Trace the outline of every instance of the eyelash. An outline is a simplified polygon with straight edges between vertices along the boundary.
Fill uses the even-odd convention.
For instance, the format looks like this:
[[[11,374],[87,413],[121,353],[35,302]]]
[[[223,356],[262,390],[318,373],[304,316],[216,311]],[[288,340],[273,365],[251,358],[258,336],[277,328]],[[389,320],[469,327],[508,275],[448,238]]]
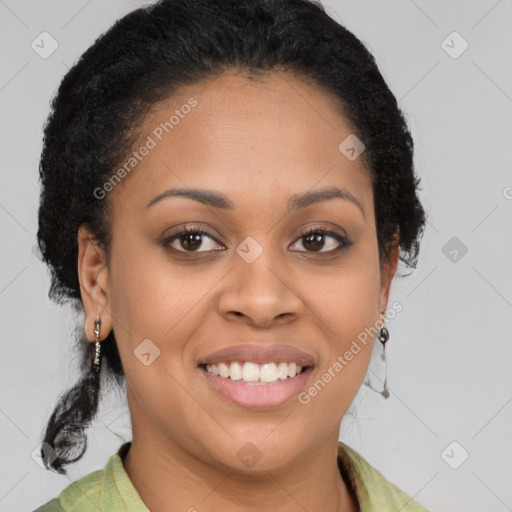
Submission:
[[[319,255],[331,255],[339,253],[353,244],[349,239],[332,230],[320,227],[309,227],[299,235],[294,243],[307,236],[313,234],[318,234],[330,236],[336,240],[340,244],[337,248],[327,251],[321,251],[319,252],[303,250],[293,252],[307,253]],[[200,227],[188,226],[183,229],[162,240],[161,245],[166,248],[174,241],[188,234],[197,234],[204,235],[213,240],[218,242],[212,234]],[[192,251],[180,250],[169,247],[169,249],[176,253],[188,254],[211,253],[214,251]]]

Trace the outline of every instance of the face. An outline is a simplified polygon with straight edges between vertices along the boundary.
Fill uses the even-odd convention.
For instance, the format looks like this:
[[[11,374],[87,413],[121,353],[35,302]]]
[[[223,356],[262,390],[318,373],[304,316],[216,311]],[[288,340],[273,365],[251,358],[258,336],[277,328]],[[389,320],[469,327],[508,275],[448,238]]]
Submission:
[[[104,198],[112,203],[112,241],[109,258],[80,231],[79,273],[87,321],[88,339],[93,340],[94,317],[102,315],[102,340],[113,327],[127,379],[127,391],[135,438],[156,439],[217,466],[243,468],[241,454],[253,450],[262,455],[257,467],[266,471],[292,461],[338,435],[340,422],[365,377],[374,341],[356,341],[364,330],[379,324],[380,312],[386,309],[391,279],[396,267],[397,252],[392,254],[393,265],[379,265],[372,184],[362,159],[349,160],[337,147],[354,131],[342,115],[335,98],[323,89],[281,72],[253,80],[232,72],[203,83],[185,87],[170,99],[159,104],[145,119],[133,161],[127,156],[123,181]],[[203,194],[188,195],[170,189],[200,189]]]

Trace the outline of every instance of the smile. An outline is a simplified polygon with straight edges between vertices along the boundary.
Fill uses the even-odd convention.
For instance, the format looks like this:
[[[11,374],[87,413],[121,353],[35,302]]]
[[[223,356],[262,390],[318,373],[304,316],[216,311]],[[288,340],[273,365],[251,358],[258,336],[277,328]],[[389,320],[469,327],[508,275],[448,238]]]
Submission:
[[[313,370],[313,366],[304,367],[291,363],[281,362],[277,364],[273,362],[262,364],[234,361],[200,366],[198,368],[212,390],[229,402],[243,408],[263,410],[281,407],[294,400],[305,387],[307,381]]]
[[[219,376],[225,379],[229,379],[250,385],[262,385],[294,377],[301,374],[303,367],[293,362],[284,362],[276,363],[272,362],[261,364],[250,362],[227,361],[216,364],[209,364],[205,365],[205,370],[213,375]]]

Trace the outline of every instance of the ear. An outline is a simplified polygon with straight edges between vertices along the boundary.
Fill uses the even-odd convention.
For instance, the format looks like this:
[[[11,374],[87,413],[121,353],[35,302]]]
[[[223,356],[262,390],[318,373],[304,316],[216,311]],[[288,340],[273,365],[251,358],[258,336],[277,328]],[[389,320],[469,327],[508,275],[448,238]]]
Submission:
[[[391,248],[389,262],[383,262],[381,270],[381,286],[379,298],[379,312],[385,312],[387,308],[391,285],[392,280],[397,268],[399,257],[399,237],[398,230],[395,234],[391,243]]]
[[[96,318],[100,317],[101,321],[100,337],[100,341],[106,338],[112,327],[112,320],[110,312],[110,304],[108,282],[108,270],[105,251],[98,245],[93,236],[83,224],[78,231],[78,273],[80,285],[80,290],[85,312],[85,330],[87,338],[91,341],[97,341],[94,332]]]

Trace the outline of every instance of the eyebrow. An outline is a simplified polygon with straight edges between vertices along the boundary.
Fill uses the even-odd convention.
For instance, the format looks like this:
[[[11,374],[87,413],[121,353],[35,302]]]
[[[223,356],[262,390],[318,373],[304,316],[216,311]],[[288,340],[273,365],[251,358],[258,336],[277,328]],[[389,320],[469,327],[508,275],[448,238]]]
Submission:
[[[147,204],[146,208],[150,207],[162,200],[171,197],[185,197],[194,200],[211,207],[226,210],[232,210],[235,208],[234,203],[221,193],[213,190],[186,188],[173,188],[165,191],[155,197]],[[314,204],[331,199],[336,198],[350,201],[358,207],[365,218],[365,213],[361,204],[349,191],[335,187],[331,187],[315,191],[309,191],[304,193],[291,196],[288,202],[289,210],[305,208]]]

